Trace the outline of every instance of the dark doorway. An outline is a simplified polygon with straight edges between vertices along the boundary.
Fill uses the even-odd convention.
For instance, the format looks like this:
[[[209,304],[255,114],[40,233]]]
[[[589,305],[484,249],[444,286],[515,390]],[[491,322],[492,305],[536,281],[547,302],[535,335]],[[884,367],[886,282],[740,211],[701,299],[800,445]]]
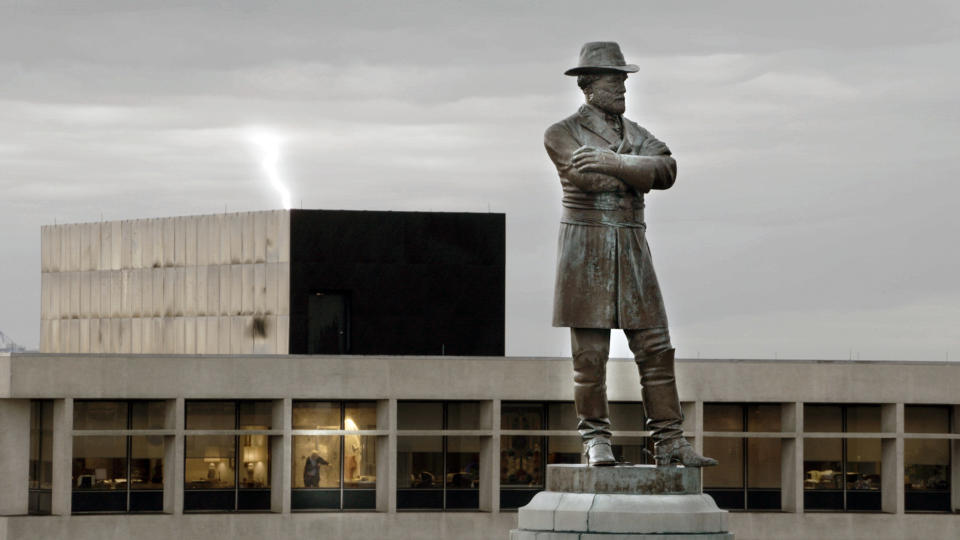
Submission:
[[[349,315],[350,301],[349,293],[342,291],[315,292],[309,296],[308,318],[308,354],[348,354],[350,349]]]

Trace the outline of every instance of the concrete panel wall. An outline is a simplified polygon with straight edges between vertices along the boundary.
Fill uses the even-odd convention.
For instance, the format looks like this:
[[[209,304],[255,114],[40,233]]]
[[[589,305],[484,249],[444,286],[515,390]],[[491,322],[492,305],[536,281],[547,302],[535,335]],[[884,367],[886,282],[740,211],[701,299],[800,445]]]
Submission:
[[[242,213],[50,226],[41,229],[41,352],[62,353],[287,354],[288,335],[280,336],[275,332],[289,331],[289,302],[290,220],[288,211]],[[254,328],[266,328],[267,335],[254,334]]]

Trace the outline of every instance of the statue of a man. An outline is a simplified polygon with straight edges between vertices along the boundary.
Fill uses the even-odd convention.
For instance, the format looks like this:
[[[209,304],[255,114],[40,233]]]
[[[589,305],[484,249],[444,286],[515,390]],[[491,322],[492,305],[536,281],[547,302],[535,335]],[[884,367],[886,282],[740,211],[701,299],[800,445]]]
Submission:
[[[639,67],[626,64],[617,42],[589,42],[582,47],[579,65],[564,74],[575,77],[587,100],[576,113],[546,129],[545,147],[559,173],[563,194],[563,214],[560,229],[553,326],[571,328],[576,408],[587,461],[591,465],[613,465],[616,461],[610,445],[611,431],[606,394],[605,375],[611,328],[623,329],[639,369],[648,428],[653,433],[656,465],[680,464],[697,467],[715,465],[716,460],[699,455],[682,435],[682,415],[674,375],[674,358],[663,301],[645,237],[644,194],[653,189],[664,190],[674,185],[677,169],[668,147],[645,129],[622,116],[625,110],[625,79]]]

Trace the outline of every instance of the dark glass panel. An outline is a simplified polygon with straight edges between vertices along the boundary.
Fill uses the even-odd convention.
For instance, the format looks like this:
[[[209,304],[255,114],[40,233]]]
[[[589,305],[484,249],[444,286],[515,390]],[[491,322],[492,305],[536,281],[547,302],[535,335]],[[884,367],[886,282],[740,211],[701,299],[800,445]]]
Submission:
[[[123,401],[74,400],[74,430],[121,430],[127,428],[127,402]]]
[[[609,404],[609,412],[612,429],[616,431],[644,431],[644,413],[642,403],[613,402]]]
[[[950,433],[950,408],[946,406],[930,406],[908,405],[905,408],[905,432],[910,433]]]
[[[268,400],[247,400],[239,402],[239,429],[244,430],[266,430],[271,429],[273,412],[273,403]]]
[[[73,487],[74,491],[89,490],[125,490],[127,483],[127,436],[92,436],[86,437],[78,436],[73,439]]]
[[[781,488],[781,439],[750,438],[746,440],[747,446],[747,488]]]
[[[612,438],[612,449],[615,457],[618,461],[627,463],[640,464],[651,462],[648,452],[653,452],[653,439],[644,437],[625,437],[621,436]]]
[[[543,475],[545,437],[511,436],[501,436],[501,464],[500,481],[502,487],[513,487],[534,486],[542,488],[544,480]]]
[[[881,511],[882,507],[881,492],[878,490],[847,490],[846,497],[847,511]]]
[[[761,404],[759,405],[749,405],[746,407],[747,417],[747,431],[754,432],[777,432],[781,431],[781,424],[782,420],[780,404]]]
[[[239,489],[237,496],[237,510],[242,511],[269,511],[271,508],[271,493],[269,489]]]
[[[236,429],[235,402],[231,401],[194,401],[188,400],[185,405],[186,409],[186,429],[229,430]]]
[[[579,436],[550,436],[547,443],[548,449],[547,464],[574,464],[581,463],[581,459],[583,451],[583,446]]]
[[[167,413],[166,402],[159,400],[140,400],[130,402],[131,416],[131,429],[163,429],[169,427],[166,424]]]
[[[552,402],[547,405],[548,421],[548,429],[555,430],[577,430],[578,420],[575,408],[573,402]]]
[[[373,401],[367,401],[363,402],[347,402],[345,405],[345,412],[344,429],[349,430],[368,430],[377,428],[377,404]]]
[[[237,492],[231,489],[229,490],[186,490],[184,493],[184,510],[188,512],[193,511],[234,511],[236,507],[236,500]]]
[[[950,512],[950,491],[907,491],[905,494],[905,510],[909,512]]]
[[[52,434],[53,406],[53,400],[31,400],[30,437],[28,483],[28,488],[32,490],[50,490],[52,486],[52,448],[53,438]],[[49,505],[44,503],[43,507],[30,505],[30,513],[49,513]],[[38,505],[41,500],[46,501],[50,498],[38,496],[34,497]]]
[[[397,498],[397,508],[403,510],[443,509],[443,489],[398,489]]]
[[[501,406],[501,429],[506,430],[535,430],[544,429],[544,405],[540,403],[504,402]]]
[[[743,488],[743,440],[739,438],[733,438],[705,437],[704,442],[704,454],[719,461],[719,466],[704,468],[703,473],[703,484],[705,489],[720,488]]]
[[[29,490],[28,497],[28,512],[32,515],[48,515],[51,513],[52,503],[52,492],[49,490]]]
[[[375,489],[377,468],[376,459],[376,436],[344,435],[344,457],[343,476],[344,488],[355,489]]]
[[[842,471],[842,439],[816,439],[806,438],[804,442],[804,469],[805,473],[804,486],[806,490],[842,490],[843,486]]]
[[[291,504],[293,510],[305,510],[340,509],[340,489],[295,489],[291,495]]]
[[[293,429],[316,429],[321,430],[326,429],[335,430],[341,428],[340,402],[336,401],[294,401],[292,412],[293,417],[292,422]]]
[[[781,498],[781,491],[778,489],[747,489],[747,510],[773,510],[778,511],[782,509]]]
[[[72,495],[72,513],[79,513],[102,512],[126,512],[127,506],[127,494],[126,490],[109,491],[77,491],[75,490]]]
[[[343,507],[347,510],[361,510],[366,509],[371,510],[376,509],[376,493],[375,489],[345,489],[343,495]]]
[[[806,511],[815,510],[843,510],[843,494],[842,490],[824,490],[806,490],[804,493],[804,507]]]
[[[406,437],[400,436],[397,440],[398,453],[397,458],[397,483],[398,489],[442,489],[444,480],[443,463],[443,442],[441,436],[417,437]]]
[[[704,488],[704,492],[712,497],[720,508],[730,510],[744,510],[744,491],[741,489],[710,489]]]
[[[744,431],[743,418],[743,406],[735,404],[708,404],[703,406],[704,416],[703,427],[704,431],[732,431],[737,432]]]
[[[398,402],[398,429],[413,430],[438,430],[443,428],[443,406],[442,402],[414,402],[416,401],[404,402]]]
[[[804,405],[804,417],[803,428],[805,432],[842,432],[842,407],[835,405]]]
[[[950,491],[950,440],[922,439],[905,439],[904,444],[905,488],[908,492],[915,491]]]
[[[131,489],[136,490],[142,489],[157,490],[163,490],[163,463],[164,453],[163,436],[131,436]]]
[[[879,491],[881,486],[881,439],[848,439],[846,443],[847,448],[846,455],[846,490]],[[848,496],[848,510],[855,510],[849,504],[850,500]]]
[[[526,505],[541,489],[519,489],[511,488],[509,489],[502,489],[500,493],[500,508],[505,510],[508,509],[516,509]]]
[[[139,490],[130,491],[130,512],[163,512],[163,492],[153,490],[149,491]]]
[[[236,454],[235,447],[236,437],[231,435],[216,435],[214,436],[185,436],[185,442],[186,448],[184,478],[186,490],[226,489],[235,487],[235,470]]]
[[[292,436],[292,484],[294,489],[305,488],[340,488],[340,436],[334,435],[316,436]]]
[[[481,429],[489,426],[484,426],[481,417],[481,402],[453,401],[447,403],[447,422],[446,429],[455,429],[459,430],[476,429]]]
[[[448,488],[446,494],[446,509],[451,510],[467,510],[479,508],[479,491],[476,489],[464,489]]]
[[[846,407],[846,432],[873,433],[878,433],[882,431],[881,422],[881,407],[878,405],[851,405]]]
[[[474,489],[478,488],[480,482],[479,465],[479,457],[480,441],[479,437],[458,436],[447,438],[446,479],[446,484],[448,491],[453,488]]]

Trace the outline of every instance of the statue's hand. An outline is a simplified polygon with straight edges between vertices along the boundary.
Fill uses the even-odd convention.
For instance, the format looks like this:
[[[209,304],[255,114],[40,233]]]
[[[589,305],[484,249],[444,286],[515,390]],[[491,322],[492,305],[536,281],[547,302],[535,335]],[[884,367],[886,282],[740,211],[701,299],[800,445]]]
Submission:
[[[571,161],[574,167],[581,173],[601,173],[615,176],[619,170],[621,165],[621,158],[618,154],[608,149],[604,149],[590,146],[582,146],[572,154]]]

